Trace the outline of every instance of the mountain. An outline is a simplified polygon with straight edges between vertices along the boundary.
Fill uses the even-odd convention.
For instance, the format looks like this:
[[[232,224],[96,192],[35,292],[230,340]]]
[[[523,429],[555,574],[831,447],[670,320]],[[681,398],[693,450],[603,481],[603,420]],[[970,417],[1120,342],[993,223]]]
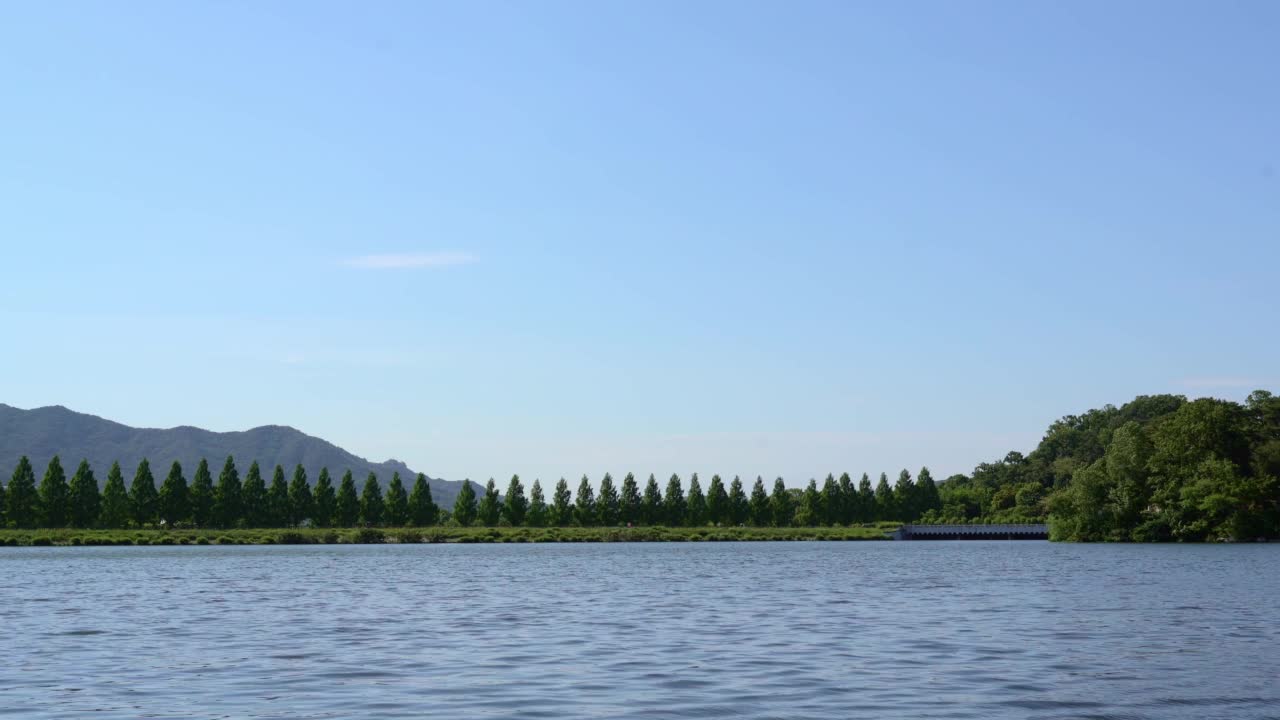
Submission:
[[[59,454],[69,477],[81,459],[88,459],[100,484],[104,483],[112,461],[119,461],[128,484],[140,459],[148,457],[158,484],[174,460],[179,460],[189,481],[200,459],[206,457],[215,480],[228,454],[234,457],[242,478],[250,463],[257,459],[268,482],[275,464],[281,464],[291,479],[294,466],[301,462],[313,484],[322,467],[328,467],[336,487],[344,471],[351,469],[360,488],[369,472],[376,474],[385,492],[393,472],[399,472],[408,490],[417,474],[397,459],[376,463],[355,455],[327,441],[286,426],[270,425],[237,432],[215,432],[188,426],[165,429],[135,428],[58,406],[24,410],[0,403],[0,474],[5,482],[22,455],[28,455],[39,479],[52,455]],[[440,506],[450,509],[462,482],[430,479],[433,497]]]

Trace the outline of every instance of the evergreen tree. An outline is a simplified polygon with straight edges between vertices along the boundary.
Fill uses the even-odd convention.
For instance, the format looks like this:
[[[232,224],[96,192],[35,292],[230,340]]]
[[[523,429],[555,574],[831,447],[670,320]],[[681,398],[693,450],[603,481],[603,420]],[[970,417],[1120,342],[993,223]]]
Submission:
[[[728,521],[728,498],[722,480],[718,474],[714,474],[708,488],[706,503],[707,520],[712,524],[718,526]]]
[[[427,477],[422,473],[418,473],[413,487],[410,493],[408,502],[410,519],[412,525],[420,527],[435,525],[438,521],[439,509],[434,501]]]
[[[617,526],[620,513],[620,499],[612,478],[607,472],[601,482],[599,497],[597,504],[597,518],[600,525],[608,527]]]
[[[770,499],[770,503],[773,525],[780,527],[788,527],[794,524],[795,509],[793,501],[781,477],[775,480]]]
[[[686,524],[692,527],[698,527],[705,526],[707,522],[707,512],[706,501],[696,472],[691,477],[687,495],[685,516]]]
[[[829,525],[839,524],[844,504],[844,500],[838,483],[832,474],[828,474],[824,481],[821,495],[819,513],[816,519],[818,524]]]
[[[667,484],[663,501],[663,507],[666,524],[673,527],[683,526],[685,522],[687,505],[679,475],[673,474]]]
[[[131,516],[131,507],[119,462],[113,462],[108,474],[107,479],[102,492],[100,518],[100,525],[105,528],[112,529],[119,529],[127,526]]]
[[[765,489],[762,477],[758,476],[754,484],[749,503],[749,516],[751,525],[758,527],[769,526],[773,524],[772,510],[768,495]]]
[[[663,524],[664,513],[662,495],[655,477],[651,472],[646,485],[641,506],[641,523],[648,525]]]
[[[54,528],[65,527],[69,519],[68,495],[69,491],[64,472],[59,458],[56,454],[50,461],[38,491],[40,515],[40,522],[43,527]]]
[[[575,506],[575,519],[580,526],[587,527],[595,526],[598,521],[598,513],[593,490],[586,475],[583,475],[577,490]]]
[[[750,516],[749,503],[740,478],[736,475],[730,486],[728,497],[728,520],[731,525],[738,526],[745,524]]]
[[[860,522],[865,523],[870,523],[876,521],[877,509],[877,500],[868,474],[864,472],[859,482],[858,491],[858,514],[856,519]]]
[[[894,495],[899,516],[897,519],[907,522],[912,522],[917,519],[919,515],[915,484],[908,470],[904,469],[900,473],[894,491]]]
[[[347,528],[353,527],[359,522],[360,512],[360,504],[352,472],[348,469],[341,479],[335,500],[336,519],[339,526]]]
[[[86,528],[95,526],[98,522],[100,513],[101,499],[97,482],[93,472],[87,460],[82,460],[73,476],[69,486],[69,500],[70,522],[73,527]]]
[[[572,524],[573,518],[573,508],[571,500],[571,494],[566,480],[562,477],[558,482],[554,492],[550,520],[552,525],[562,527]]]
[[[475,521],[477,514],[477,500],[474,488],[468,478],[456,497],[452,517],[459,525],[465,527],[469,526]]]
[[[16,466],[7,489],[6,512],[6,522],[17,528],[33,528],[39,523],[39,498],[36,488],[34,471],[28,458],[24,454]]]
[[[290,524],[296,526],[306,520],[310,520],[312,525],[315,525],[314,498],[311,487],[308,481],[307,474],[300,462],[295,467],[288,491],[289,516]]]
[[[821,523],[823,516],[822,498],[817,486],[816,479],[811,479],[801,496],[800,502],[795,514],[795,521],[798,526],[807,527]]]
[[[278,464],[274,467],[272,481],[266,493],[266,526],[271,527],[286,527],[292,525],[292,521],[289,502],[288,485],[284,471],[281,465]]]
[[[189,490],[179,462],[174,461],[168,474],[160,489],[157,501],[157,506],[160,519],[168,526],[172,527],[176,523],[184,521],[190,516],[190,505]]]
[[[195,525],[200,528],[210,527],[213,523],[213,510],[215,493],[207,460],[202,458],[197,467],[190,488],[190,500],[192,520]]]
[[[409,506],[407,494],[398,472],[393,472],[393,476],[389,484],[386,496],[385,512],[387,525],[394,527],[402,527],[409,524]]]
[[[312,517],[313,525],[320,527],[329,527],[337,523],[337,506],[335,490],[332,485],[331,477],[327,467],[322,467],[313,491],[313,512]]]
[[[253,528],[262,527],[268,522],[270,515],[267,503],[266,486],[261,474],[259,465],[255,459],[251,464],[246,474],[241,490],[241,498],[242,518],[245,526]]]
[[[7,503],[6,500],[6,492],[3,483],[0,483],[0,529],[7,527],[6,510]]]
[[[524,525],[529,507],[528,499],[526,498],[523,485],[520,481],[518,475],[513,475],[508,486],[503,507],[503,513],[511,526],[516,527]]]
[[[642,522],[643,518],[642,500],[637,482],[633,473],[628,473],[624,478],[622,485],[619,516],[619,522],[627,526],[638,525]]]
[[[385,513],[385,506],[380,485],[375,474],[371,471],[367,477],[362,489],[359,506],[360,510],[360,522],[364,525],[369,527],[380,525],[383,521]]]
[[[496,526],[500,521],[502,507],[494,479],[490,478],[486,485],[484,494],[481,498],[477,510],[477,516],[482,525],[489,527]]]
[[[836,522],[843,525],[849,525],[855,522],[858,499],[857,490],[847,472],[841,475],[839,479],[839,489],[841,500],[841,505]]]
[[[530,491],[530,500],[526,518],[528,526],[538,528],[546,526],[548,522],[548,516],[549,510],[545,502],[544,495],[539,480],[535,479]]]
[[[140,527],[156,522],[158,511],[158,496],[148,460],[144,457],[138,465],[130,489],[130,502],[134,522]]]
[[[942,505],[938,488],[928,468],[924,466],[920,471],[916,484],[917,504],[918,516],[931,511],[942,511]]]
[[[232,456],[228,455],[221,470],[218,482],[214,490],[214,499],[212,516],[214,526],[222,528],[234,528],[239,524],[242,518],[242,488],[240,479]]]
[[[899,520],[898,510],[893,491],[890,487],[885,472],[881,474],[875,490],[876,508],[876,520],[883,521],[890,521]]]

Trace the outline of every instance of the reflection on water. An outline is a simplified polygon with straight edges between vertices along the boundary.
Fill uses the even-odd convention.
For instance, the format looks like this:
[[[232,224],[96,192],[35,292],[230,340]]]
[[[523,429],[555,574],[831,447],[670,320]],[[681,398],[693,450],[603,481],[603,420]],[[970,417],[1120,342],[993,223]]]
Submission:
[[[1082,546],[1027,542],[944,542],[940,543],[815,543],[228,547],[0,548],[0,715],[69,718],[280,718],[503,717],[990,718],[1256,718],[1280,716],[1280,546]]]

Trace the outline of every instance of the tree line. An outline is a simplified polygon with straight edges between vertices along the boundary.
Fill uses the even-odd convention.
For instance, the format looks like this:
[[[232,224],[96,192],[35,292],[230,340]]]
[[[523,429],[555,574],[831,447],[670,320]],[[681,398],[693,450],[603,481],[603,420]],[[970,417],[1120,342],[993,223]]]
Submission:
[[[642,491],[634,475],[627,474],[619,487],[607,472],[596,489],[584,475],[574,494],[562,477],[548,500],[538,479],[527,492],[518,475],[512,477],[503,495],[491,478],[480,493],[470,481],[465,481],[450,512],[435,504],[427,478],[420,473],[407,491],[399,474],[394,473],[384,494],[376,474],[370,472],[359,491],[349,469],[335,487],[327,468],[321,470],[313,487],[300,464],[287,481],[284,468],[277,465],[268,484],[255,460],[242,480],[232,457],[227,458],[215,483],[206,460],[201,460],[189,483],[175,460],[158,489],[148,459],[141,460],[128,487],[118,462],[113,464],[101,489],[89,463],[82,460],[69,482],[58,455],[51,459],[38,486],[29,458],[22,456],[7,486],[0,486],[0,527],[85,528],[167,527],[234,528],[425,526],[440,524],[529,527],[655,525],[678,526],[831,526],[887,521],[913,521],[941,508],[940,492],[926,467],[916,480],[904,469],[892,487],[883,473],[874,489],[866,473],[856,485],[848,474],[828,475],[820,488],[815,478],[803,489],[788,488],[780,477],[767,492],[763,478],[757,477],[749,495],[737,476],[726,486],[719,474],[712,477],[705,492],[695,472],[686,487],[678,475],[672,475],[662,490],[652,473]]]

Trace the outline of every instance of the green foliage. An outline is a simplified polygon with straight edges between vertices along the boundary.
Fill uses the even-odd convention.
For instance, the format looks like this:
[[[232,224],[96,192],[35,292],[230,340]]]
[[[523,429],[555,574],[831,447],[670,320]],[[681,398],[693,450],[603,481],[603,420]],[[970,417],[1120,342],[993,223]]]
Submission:
[[[706,499],[706,513],[707,521],[713,525],[718,526],[729,521],[728,496],[721,478],[718,474],[714,474],[708,488]]]
[[[573,514],[572,497],[566,479],[562,477],[558,481],[553,494],[553,502],[549,518],[550,525],[564,527],[572,524]]]
[[[468,478],[456,497],[452,517],[460,526],[466,527],[475,522],[477,515],[477,500],[474,488]]]
[[[385,507],[385,518],[388,525],[394,527],[402,527],[410,523],[410,514],[408,496],[398,472],[394,472],[387,489]]]
[[[220,473],[219,479],[214,491],[214,501],[212,514],[214,526],[220,528],[230,528],[235,527],[241,517],[242,497],[242,485],[233,458],[228,456]]]
[[[789,527],[795,524],[795,506],[791,495],[786,488],[782,478],[778,477],[775,481],[770,498],[770,507],[773,525],[779,527]]]
[[[747,497],[744,491],[743,485],[739,477],[735,476],[731,483],[728,495],[728,524],[735,526],[743,525],[747,522],[749,515],[749,506]]]
[[[754,484],[749,501],[749,521],[752,526],[759,527],[765,527],[773,525],[772,507],[761,476],[758,476]]]
[[[477,510],[477,516],[481,524],[487,527],[497,526],[501,518],[501,503],[494,479],[490,478],[486,485],[485,491],[479,503]]]
[[[800,502],[795,513],[795,524],[801,527],[819,525],[824,518],[822,498],[817,486],[816,479],[811,479],[802,494]]]
[[[267,503],[266,487],[257,461],[253,461],[247,471],[241,490],[242,521],[245,527],[254,528],[265,526],[270,518],[270,512]]]
[[[281,465],[278,464],[274,467],[272,481],[266,493],[266,516],[264,525],[268,527],[285,527],[293,524],[288,491],[288,485],[284,471]]]
[[[158,515],[158,496],[148,460],[143,458],[136,469],[129,491],[132,519],[137,526],[142,527],[156,522]]]
[[[920,515],[919,501],[916,485],[909,471],[905,469],[901,470],[893,490],[893,495],[897,512],[895,517],[885,518],[907,522],[914,522]]]
[[[340,482],[335,501],[336,519],[338,527],[348,528],[353,527],[360,521],[360,504],[352,472],[349,468],[344,474]]]
[[[821,524],[830,525],[841,524],[845,501],[838,482],[832,474],[828,474],[824,481],[821,493],[820,504],[820,514]]]
[[[620,513],[620,499],[612,478],[607,472],[601,482],[599,496],[597,503],[597,519],[600,526],[614,526],[618,524]]]
[[[842,473],[838,482],[841,501],[840,507],[836,515],[836,522],[842,525],[848,525],[857,522],[859,501],[857,489],[848,473]]]
[[[314,507],[314,498],[305,470],[301,464],[297,464],[288,487],[287,497],[288,509],[288,522],[290,526],[295,526],[309,519],[313,521]]]
[[[211,474],[207,460],[202,458],[199,463],[192,480],[189,492],[192,521],[196,527],[204,528],[212,526],[214,517],[213,511],[215,495]]]
[[[579,526],[587,527],[596,525],[598,518],[598,514],[593,490],[588,478],[585,474],[579,484],[575,498],[574,519]]]
[[[157,500],[158,513],[161,520],[167,525],[171,526],[176,523],[186,521],[191,514],[190,507],[189,489],[179,462],[174,461],[168,474],[160,489]]]
[[[520,480],[518,475],[513,475],[508,485],[502,509],[503,515],[512,526],[520,526],[525,523],[529,508],[529,503],[524,491],[524,487]]]
[[[6,510],[6,522],[17,528],[33,528],[39,524],[39,501],[34,472],[28,458],[24,455],[20,459],[7,487]]]
[[[673,528],[684,525],[687,505],[679,475],[673,474],[667,484],[663,501],[663,507],[665,523]]]
[[[685,516],[685,524],[691,527],[700,527],[706,525],[708,521],[706,499],[700,484],[697,473],[692,473],[687,494]]]
[[[640,512],[640,523],[646,525],[662,524],[664,516],[663,500],[656,477],[651,473],[647,481],[642,498]]]
[[[644,522],[643,502],[636,479],[632,473],[628,473],[624,478],[622,485],[619,515],[618,521],[622,524],[628,526],[640,525]]]
[[[868,473],[863,473],[858,485],[858,501],[855,516],[855,521],[861,523],[870,523],[876,521],[877,513],[877,503],[875,494]]]
[[[424,473],[418,473],[408,499],[410,523],[415,526],[420,527],[434,526],[438,521],[440,510],[433,499],[429,483]]]
[[[106,482],[102,491],[99,523],[102,527],[110,529],[122,529],[128,525],[131,517],[131,508],[123,477],[122,471],[118,462],[114,462],[109,470]]]
[[[323,528],[331,527],[337,522],[337,508],[336,497],[328,467],[322,467],[312,492],[313,500],[311,517],[313,526]]]
[[[880,477],[875,489],[875,501],[876,505],[875,520],[880,521],[886,521],[901,520],[898,504],[893,490],[889,485],[886,473],[881,473]]]
[[[38,490],[40,523],[42,527],[55,528],[67,526],[69,518],[69,490],[59,456],[55,455],[50,461]]]
[[[69,498],[70,526],[78,528],[87,528],[95,526],[98,522],[101,508],[101,498],[97,482],[93,472],[87,460],[82,460],[72,478],[69,488]]]
[[[361,492],[359,505],[360,521],[362,525],[369,527],[380,525],[383,521],[385,513],[384,502],[380,485],[375,473],[369,472]]]
[[[530,500],[526,518],[527,526],[535,528],[545,527],[549,521],[549,509],[546,504],[542,488],[539,480],[535,479],[530,491]]]

